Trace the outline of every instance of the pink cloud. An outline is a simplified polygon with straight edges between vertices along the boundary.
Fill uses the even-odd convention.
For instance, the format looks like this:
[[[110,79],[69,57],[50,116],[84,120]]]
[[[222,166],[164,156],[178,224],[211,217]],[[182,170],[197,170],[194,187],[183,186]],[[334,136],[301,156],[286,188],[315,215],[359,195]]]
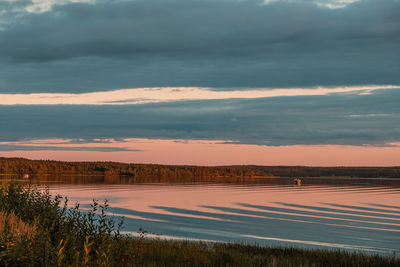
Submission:
[[[195,140],[165,140],[143,139],[128,139],[123,142],[73,144],[39,143],[48,146],[54,146],[55,150],[37,151],[6,151],[0,152],[0,156],[7,157],[22,157],[34,159],[45,159],[75,161],[110,161],[144,163],[173,164],[208,165],[234,165],[238,164],[277,165],[333,166],[391,166],[400,165],[400,146],[381,147],[369,146],[318,145],[269,146],[233,144],[227,144],[223,141]],[[57,151],[57,146],[80,147],[97,147],[95,146],[134,149],[143,151],[123,151],[109,152],[87,151]],[[38,146],[38,141],[33,145]]]

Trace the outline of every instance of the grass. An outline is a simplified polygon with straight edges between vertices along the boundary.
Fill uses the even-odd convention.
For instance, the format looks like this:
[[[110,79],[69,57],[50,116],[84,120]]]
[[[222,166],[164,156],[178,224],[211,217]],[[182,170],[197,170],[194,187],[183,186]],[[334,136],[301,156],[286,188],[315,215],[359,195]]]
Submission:
[[[30,225],[24,222],[17,216],[12,212],[11,213],[7,213],[3,211],[0,211],[0,233],[7,232],[12,238],[24,236],[31,238],[33,237],[35,232],[36,232],[36,224]]]
[[[34,188],[14,183],[5,183],[0,186],[0,266],[400,266],[399,258],[337,251],[296,249],[292,248],[272,248],[240,244],[155,240],[145,238],[144,235],[135,238],[120,234],[122,222],[106,215],[108,203],[100,204],[94,201],[90,210],[84,212],[80,210],[78,205],[73,208],[67,208],[68,200],[59,196],[51,196],[48,191],[40,191]]]

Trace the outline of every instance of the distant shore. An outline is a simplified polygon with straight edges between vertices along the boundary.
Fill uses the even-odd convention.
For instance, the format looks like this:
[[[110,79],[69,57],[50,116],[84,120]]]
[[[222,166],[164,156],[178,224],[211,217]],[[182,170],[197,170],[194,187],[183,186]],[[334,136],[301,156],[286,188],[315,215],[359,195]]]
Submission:
[[[260,166],[256,165],[232,166],[199,166],[177,165],[144,164],[109,162],[70,162],[43,160],[30,160],[22,158],[0,158],[0,176],[9,175],[21,177],[25,175],[29,175],[29,177],[61,176],[120,176],[129,177],[135,181],[139,182],[148,179],[161,182],[176,181],[198,181],[202,182],[213,181],[254,181],[260,179],[283,177],[303,178],[310,177],[353,178],[400,178],[400,166],[392,167],[318,167],[296,166]]]

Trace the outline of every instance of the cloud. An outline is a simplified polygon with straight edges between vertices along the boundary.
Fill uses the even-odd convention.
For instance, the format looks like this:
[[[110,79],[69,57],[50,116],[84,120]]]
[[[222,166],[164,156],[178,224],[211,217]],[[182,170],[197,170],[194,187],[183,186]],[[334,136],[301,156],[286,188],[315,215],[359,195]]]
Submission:
[[[35,145],[24,145],[4,144],[0,144],[0,151],[85,151],[108,152],[116,152],[127,151],[134,152],[132,151],[138,152],[142,150],[140,150],[117,147],[91,147],[81,146],[77,147],[55,146],[47,146],[39,145],[41,146]]]
[[[55,93],[41,94],[0,94],[0,105],[96,105],[119,105],[136,104],[155,103],[179,101],[196,100],[212,100],[235,99],[249,99],[264,98],[286,96],[309,96],[336,94],[340,93],[369,94],[376,90],[399,89],[399,86],[388,85],[390,86],[359,86],[347,87],[325,88],[321,87],[317,88],[268,89],[238,90],[212,90],[208,88],[182,87],[168,88],[139,88],[76,94],[59,94]]]
[[[41,13],[51,11],[54,5],[63,5],[71,3],[94,3],[97,1],[95,0],[33,0],[30,4],[25,7],[25,11],[32,13]]]
[[[16,0],[0,2],[0,141],[11,141],[53,138],[73,140],[71,144],[57,144],[62,149],[67,149],[74,143],[86,150],[85,140],[97,140],[101,147],[108,147],[107,139],[148,138],[191,140],[232,140],[237,143],[275,146],[301,144],[386,145],[399,142],[400,130],[399,90],[388,85],[400,85],[400,0],[362,0],[358,1],[332,0],[287,0],[273,1],[251,0],[186,0],[90,1]],[[37,144],[38,149],[47,149],[48,144]],[[14,149],[26,149],[27,144],[20,144]],[[10,144],[3,144],[3,149],[13,149]]]
[[[120,105],[98,106],[92,105],[0,106],[0,140],[11,141],[30,139],[109,139],[140,138],[198,140],[204,139],[213,140],[232,140],[238,143],[276,146],[302,144],[380,145],[399,142],[400,130],[400,109],[398,102],[400,91],[395,89],[378,90],[370,94],[336,94],[313,96],[299,96],[247,99],[202,100],[154,103],[138,105]],[[372,114],[385,114],[385,116],[377,116]]]
[[[264,0],[264,3],[267,4],[271,4],[273,3],[282,1],[283,2],[299,2],[304,1],[306,2],[315,4],[321,7],[330,8],[343,8],[347,6],[352,3],[359,1],[360,0]]]
[[[68,3],[53,5],[47,12],[35,13],[26,12],[8,21],[0,32],[0,92],[84,92],[108,89],[163,86],[216,87],[289,87],[382,84],[400,84],[399,46],[400,24],[398,13],[400,2],[395,0],[365,0],[347,4],[339,1],[277,1],[267,4],[260,0],[235,1],[175,0],[138,0],[134,1],[98,1],[94,3]],[[346,7],[333,9],[325,7],[336,2]]]

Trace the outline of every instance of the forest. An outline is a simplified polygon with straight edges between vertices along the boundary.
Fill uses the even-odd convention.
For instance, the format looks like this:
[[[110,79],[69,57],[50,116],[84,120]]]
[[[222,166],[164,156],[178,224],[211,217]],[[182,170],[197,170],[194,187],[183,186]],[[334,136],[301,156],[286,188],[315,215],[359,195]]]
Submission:
[[[244,179],[252,178],[273,177],[264,171],[242,166],[230,166],[216,167],[194,166],[163,165],[149,164],[132,164],[112,162],[67,162],[44,160],[31,160],[20,158],[0,158],[0,174],[5,175],[22,176],[26,174],[30,176],[64,176],[68,175],[79,176],[89,176],[93,175],[112,176],[124,176],[134,178],[133,182],[139,182],[146,178],[151,178],[155,181],[182,180],[198,180],[214,178],[222,179],[227,178]]]
[[[339,177],[362,178],[400,178],[400,166],[386,167],[318,167],[296,166],[245,166],[253,170],[261,171],[265,173],[280,177]]]
[[[377,178],[381,177],[390,178],[396,178],[400,177],[400,166],[396,167],[317,167],[295,166],[258,166],[254,165],[238,166],[218,166],[214,167],[204,166],[170,165],[143,164],[108,162],[69,162],[46,160],[32,160],[20,158],[0,158],[0,175],[22,176],[27,173],[31,176],[107,176],[123,176],[129,178],[131,182],[142,182],[149,178],[156,179],[153,181],[190,181],[194,180],[198,181],[221,180],[252,180],[262,178],[285,177],[339,177],[362,178]]]

